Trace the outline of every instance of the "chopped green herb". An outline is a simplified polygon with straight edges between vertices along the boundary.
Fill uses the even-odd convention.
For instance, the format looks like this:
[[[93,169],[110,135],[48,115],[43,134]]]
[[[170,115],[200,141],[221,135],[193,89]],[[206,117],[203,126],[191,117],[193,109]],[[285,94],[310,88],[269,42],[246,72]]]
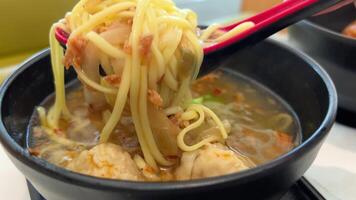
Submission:
[[[201,96],[197,98],[193,99],[191,103],[194,104],[201,104],[205,102],[213,102],[224,103],[223,98],[210,94],[206,94],[206,95]]]
[[[202,104],[204,100],[203,96],[193,99],[191,103],[194,104]]]

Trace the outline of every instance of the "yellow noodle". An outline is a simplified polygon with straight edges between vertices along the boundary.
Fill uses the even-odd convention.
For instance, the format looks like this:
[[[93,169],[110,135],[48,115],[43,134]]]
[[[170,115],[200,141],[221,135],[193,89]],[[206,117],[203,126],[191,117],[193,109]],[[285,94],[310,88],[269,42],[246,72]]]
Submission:
[[[198,115],[196,111],[194,111],[190,110],[192,111],[187,111],[182,114],[180,118],[181,120],[188,121],[192,120],[198,117]]]
[[[104,122],[107,123],[108,122],[110,117],[112,113],[108,110],[106,110],[102,112],[102,117]]]
[[[76,4],[72,11],[70,18],[71,18],[71,30],[73,30],[79,26],[82,22],[81,19],[79,22],[78,20],[80,17],[80,12],[82,12],[84,7],[84,4],[87,3],[88,0],[82,0],[77,3],[79,4]]]
[[[169,69],[172,74],[172,75],[174,78],[174,79],[178,80],[178,73],[177,60],[175,56],[171,57],[171,58],[168,64]]]
[[[46,112],[44,108],[42,106],[38,106],[37,109],[36,109],[40,120],[40,124],[43,126],[47,127],[48,126],[46,116]]]
[[[124,1],[128,2],[127,1],[131,2],[135,2],[135,0],[105,0],[107,1],[102,1],[101,4],[102,6],[107,7],[111,6],[115,4],[124,2]]]
[[[172,73],[169,69],[170,68],[166,68],[164,76],[164,79],[163,79],[166,85],[171,89],[175,91],[178,89],[178,82],[175,78]]]
[[[42,127],[48,135],[50,138],[52,140],[60,144],[62,144],[68,146],[89,146],[89,144],[78,142],[76,142],[66,138],[58,136],[53,130],[45,127]]]
[[[86,23],[80,26],[74,31],[73,31],[71,36],[73,37],[81,33],[88,31],[92,29],[101,23],[105,22],[105,21],[109,15],[115,13],[125,10],[129,9],[130,7],[134,7],[136,4],[132,2],[121,2],[123,3],[116,4],[92,16],[90,20]]]
[[[163,101],[163,107],[167,107],[170,103],[170,99],[169,96],[170,96],[169,94],[170,90],[166,84],[162,84],[160,90],[160,95]]]
[[[134,17],[135,13],[131,11],[124,11],[122,12],[121,12],[117,15],[120,17],[125,17],[130,18]]]
[[[213,24],[211,25],[203,31],[201,37],[200,35],[200,40],[204,41],[208,39],[209,39],[210,36],[217,30],[222,26],[218,24]]]
[[[57,41],[56,40],[54,36],[55,25],[53,25],[50,32],[50,40],[51,52],[52,68],[54,79],[56,93],[54,105],[51,108],[47,116],[47,122],[49,126],[53,128],[57,128],[58,126],[58,122],[62,113],[66,118],[70,117],[70,114],[66,106],[65,100],[64,77],[64,68],[62,63],[63,57],[63,51],[61,47]]]
[[[126,103],[129,89],[131,80],[130,77],[131,77],[130,73],[131,69],[131,64],[130,59],[126,59],[126,61],[123,73],[122,80],[120,84],[119,90],[118,90],[116,99],[112,114],[105,125],[101,132],[100,138],[100,142],[105,142],[108,140],[111,133],[120,119],[123,110]]]
[[[218,127],[222,136],[223,139],[226,139],[228,135],[227,136],[227,131],[226,133],[225,127],[221,121],[213,111],[206,107],[207,106],[200,105],[204,111],[205,112],[211,117]]]
[[[112,94],[104,93],[105,98],[107,103],[113,107],[114,107],[116,100],[116,94]],[[110,88],[114,89],[114,87],[108,83],[105,79],[101,77],[100,80],[100,84],[104,87]]]
[[[147,165],[143,158],[139,155],[136,154],[133,159],[134,159],[135,162],[139,169],[141,169],[141,170]]]
[[[155,57],[156,63],[157,61],[157,67],[156,65],[157,71],[157,78],[160,79],[161,79],[161,78],[164,74],[165,70],[164,63],[164,59],[156,44],[154,43],[152,46],[152,50],[153,54]]]
[[[183,109],[179,106],[172,106],[170,107],[169,107],[165,109],[164,110],[165,114],[167,115],[171,115],[177,113],[183,112]]]
[[[100,58],[100,63],[102,67],[107,75],[113,74],[114,72],[110,65],[110,61],[107,55],[106,55],[102,53],[99,54]]]
[[[163,53],[164,58],[166,62],[166,63],[171,60],[171,58],[176,50],[181,40],[183,33],[183,31],[181,30],[176,30],[174,31],[175,32],[171,31],[171,35],[173,35],[173,39],[172,37],[171,40],[168,45],[165,49]]]
[[[95,32],[91,31],[86,36],[93,44],[103,52],[108,55],[112,57],[117,59],[121,58],[125,58],[125,54],[121,49],[117,48],[116,48]]]
[[[195,79],[198,75],[200,68],[201,65],[203,60],[203,48],[202,50],[201,45],[196,36],[192,31],[187,31],[185,32],[186,36],[191,43],[195,52],[196,56],[196,61],[195,66],[193,66],[195,69],[193,75],[193,79]]]
[[[238,34],[243,32],[251,28],[256,25],[252,22],[245,22],[241,24],[240,24],[228,32],[215,39],[215,41],[223,41],[228,39],[232,37],[233,36],[238,35]]]
[[[142,65],[141,70],[140,90],[139,101],[139,106],[140,118],[142,125],[142,127],[145,133],[145,137],[150,150],[154,157],[161,165],[168,166],[173,164],[164,158],[164,157],[159,150],[154,138],[153,135],[149,122],[147,108],[147,67]]]
[[[158,82],[161,76],[163,76],[164,62],[163,58],[160,52],[157,47],[158,43],[158,32],[157,28],[156,17],[152,9],[152,7],[149,7],[146,12],[147,18],[147,25],[150,30],[152,35],[153,35],[153,40],[151,45],[151,49],[154,58],[151,61],[149,65],[149,88],[150,88],[157,91],[158,89]]]
[[[193,145],[187,145],[184,140],[185,135],[190,131],[196,128],[197,128],[203,124],[205,116],[205,114],[208,114],[214,121],[217,125],[219,129],[223,139],[227,139],[227,134],[224,126],[222,123],[212,111],[206,107],[202,105],[197,105],[193,104],[187,108],[187,111],[185,112],[187,116],[185,116],[184,112],[182,115],[187,118],[193,117],[193,115],[196,119],[196,116],[190,112],[194,112],[199,115],[198,120],[197,120],[185,128],[178,134],[177,139],[177,143],[180,149],[184,151],[193,151],[211,142],[220,140],[221,139],[217,136],[213,135],[206,138]]]
[[[185,18],[191,23],[193,27],[197,27],[198,23],[197,25],[197,14],[191,10],[189,9],[182,9],[182,12],[186,13],[185,14]]]
[[[157,79],[158,81],[157,75],[158,77],[158,71],[156,66],[155,61],[156,60],[152,59],[149,66],[150,68],[148,74],[149,72],[149,88],[157,91],[158,90],[157,81],[158,83]]]
[[[142,0],[144,1],[139,1],[137,6],[135,15],[132,27],[132,31],[130,37],[130,43],[132,46],[132,60],[131,73],[130,96],[130,104],[132,117],[135,127],[136,133],[138,137],[144,157],[147,163],[151,166],[157,169],[158,168],[155,160],[148,146],[148,143],[145,137],[141,122],[140,120],[138,106],[139,102],[139,92],[140,72],[140,68],[139,70],[141,60],[139,56],[139,47],[138,49],[139,36],[141,32],[143,27],[142,25],[142,21],[144,17],[144,12],[143,12],[148,5],[149,2],[146,0]]]
[[[76,72],[80,80],[81,80],[87,85],[93,89],[94,89],[100,92],[105,93],[112,94],[116,94],[117,92],[117,90],[110,88],[105,87],[88,78],[82,70],[78,69],[75,67]]]
[[[173,16],[161,16],[163,17],[159,17],[157,21],[158,21],[159,25],[161,23],[165,23],[174,25],[175,26],[179,26],[181,28],[187,29],[191,29],[192,31],[193,27],[190,23],[183,19]]]
[[[79,35],[91,42],[99,51],[98,56],[102,67],[107,75],[115,73],[121,77],[121,81],[118,87],[110,87],[102,77],[100,84],[92,80],[81,70],[80,66],[75,67],[78,76],[83,84],[105,95],[106,102],[112,106],[112,110],[105,110],[102,114],[105,125],[100,134],[100,142],[107,142],[111,134],[119,122],[123,111],[128,102],[135,129],[145,161],[137,155],[134,159],[140,168],[148,165],[158,170],[158,165],[168,166],[174,164],[166,159],[160,151],[155,141],[147,111],[148,95],[148,89],[156,90],[161,96],[166,114],[170,115],[182,111],[181,120],[193,122],[179,133],[177,139],[177,145],[184,151],[192,151],[210,142],[219,141],[227,138],[227,132],[222,122],[211,110],[202,105],[187,105],[191,98],[189,87],[192,79],[196,78],[203,59],[203,51],[201,42],[209,38],[219,26],[212,26],[202,33],[200,41],[196,34],[197,18],[196,14],[190,10],[176,8],[174,2],[170,0],[114,0],[96,1],[80,0],[66,19],[67,25],[60,25],[71,32],[69,40],[74,39]],[[53,140],[66,144],[77,144],[68,142],[66,138],[58,138],[53,131],[58,126],[58,122],[62,117],[69,120],[71,116],[65,104],[64,71],[62,62],[63,58],[63,51],[54,36],[54,25],[51,30],[50,37],[52,66],[55,82],[56,96],[54,106],[49,109],[46,116],[45,110],[40,108],[38,110],[42,126],[48,128],[48,133]],[[124,46],[115,46],[100,36],[100,30],[107,27],[116,22],[131,24],[133,19],[130,35]],[[187,133],[205,123],[206,116],[211,118],[217,126],[221,135],[211,136],[202,140],[191,146],[185,144],[184,137]],[[191,67],[194,67],[192,76],[181,77],[179,62],[183,56],[182,51],[192,52],[194,59]],[[148,54],[142,55],[142,39],[151,34],[153,37]],[[247,27],[250,27],[249,23],[236,28],[217,39],[223,40]],[[119,64],[124,61],[124,65]],[[188,107],[184,112],[184,107]],[[154,176],[150,174],[146,176]]]

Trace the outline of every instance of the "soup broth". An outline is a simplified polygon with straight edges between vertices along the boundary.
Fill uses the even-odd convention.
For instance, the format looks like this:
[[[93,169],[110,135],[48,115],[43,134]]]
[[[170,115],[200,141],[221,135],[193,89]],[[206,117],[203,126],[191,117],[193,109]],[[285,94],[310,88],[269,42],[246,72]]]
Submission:
[[[226,142],[226,147],[240,156],[245,164],[249,168],[268,162],[289,151],[299,143],[301,139],[300,128],[298,120],[289,106],[271,91],[255,82],[240,75],[229,71],[217,71],[195,81],[191,87],[193,98],[192,103],[200,103],[211,109],[223,121],[228,121],[230,132]],[[77,81],[68,85],[66,96],[67,106],[73,116],[70,120],[60,119],[59,128],[51,132],[40,126],[40,119],[37,111],[33,113],[29,127],[28,144],[30,153],[58,166],[83,173],[80,169],[88,167],[84,161],[82,165],[77,162],[82,153],[90,149],[99,143],[100,132],[108,118],[108,113],[105,112],[105,106],[110,107],[109,105],[105,105],[100,112],[92,108],[84,99],[83,87]],[[123,165],[131,166],[133,162],[126,162],[124,158],[133,158],[137,155],[142,155],[141,149],[130,113],[129,107],[125,107],[121,118],[110,137],[109,143],[119,145],[123,155],[118,158]],[[170,167],[161,167],[156,179],[152,178],[148,181],[157,180],[166,181],[179,179],[176,172],[182,163],[177,156],[169,158],[177,161],[175,165]],[[41,105],[48,109],[53,103],[53,96],[49,96]],[[168,110],[164,110],[172,123],[178,123],[176,114],[170,115]],[[111,178],[117,178],[114,173],[105,172],[96,176]],[[193,143],[197,138],[190,138],[188,133],[186,143]],[[161,126],[155,123],[153,117],[160,116],[150,116],[151,126]],[[65,139],[59,142],[57,137],[52,137],[53,134]],[[147,178],[139,179],[128,177],[126,179],[141,180],[148,180]],[[110,154],[102,152],[106,157]],[[142,171],[137,175],[141,178]],[[199,136],[204,138],[203,134]]]

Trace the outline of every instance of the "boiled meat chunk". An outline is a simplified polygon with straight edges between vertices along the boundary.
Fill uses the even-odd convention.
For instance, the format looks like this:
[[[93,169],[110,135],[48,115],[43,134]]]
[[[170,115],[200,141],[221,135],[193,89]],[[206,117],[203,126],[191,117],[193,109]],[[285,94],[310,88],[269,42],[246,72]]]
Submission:
[[[66,167],[68,169],[76,172],[93,176],[108,178],[116,179],[131,180],[143,180],[139,170],[133,160],[128,153],[123,150],[120,146],[113,144],[109,143],[105,143],[96,146],[89,150],[85,150],[80,153],[78,157],[74,158]]]
[[[176,169],[175,174],[177,180],[187,180],[218,176],[232,173],[237,172],[248,169],[247,164],[243,158],[225,146],[221,144],[209,144],[200,149],[190,152],[184,152],[182,156],[180,166]]]

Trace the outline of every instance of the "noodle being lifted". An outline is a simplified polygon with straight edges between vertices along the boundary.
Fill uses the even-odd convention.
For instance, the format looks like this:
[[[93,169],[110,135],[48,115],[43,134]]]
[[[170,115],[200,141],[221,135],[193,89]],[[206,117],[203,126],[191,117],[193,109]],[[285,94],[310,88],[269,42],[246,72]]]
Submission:
[[[54,105],[47,111],[43,106],[37,109],[41,126],[33,129],[33,136],[45,137],[47,145],[38,145],[38,149],[31,147],[30,152],[59,165],[78,172],[101,177],[136,180],[164,180],[201,178],[235,172],[254,166],[249,158],[231,150],[224,144],[233,125],[226,119],[222,120],[207,106],[202,103],[202,97],[193,99],[190,88],[191,83],[197,76],[203,57],[202,45],[203,41],[212,42],[226,39],[230,33],[223,34],[216,31],[217,26],[213,26],[202,32],[201,39],[198,38],[197,19],[195,12],[185,9],[178,9],[171,0],[81,0],[65,18],[52,26],[50,34],[51,55],[55,86],[55,94]],[[67,69],[73,66],[83,87],[83,93],[78,91],[66,97],[63,62]],[[58,26],[70,34],[65,53],[55,38],[54,31]],[[244,24],[238,28],[231,31],[241,31],[251,26]],[[293,145],[290,139],[286,149],[290,149]],[[70,99],[84,99],[86,102],[77,102]],[[206,160],[212,163],[205,166]]]

